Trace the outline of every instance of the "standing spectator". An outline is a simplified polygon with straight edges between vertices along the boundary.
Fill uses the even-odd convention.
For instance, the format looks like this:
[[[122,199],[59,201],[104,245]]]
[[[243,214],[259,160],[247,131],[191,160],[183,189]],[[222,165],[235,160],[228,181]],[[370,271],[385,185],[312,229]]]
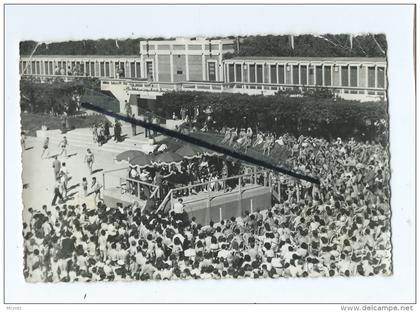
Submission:
[[[131,123],[132,132],[132,136],[135,136],[136,134],[136,125],[135,123]],[[135,118],[135,114],[133,114],[130,116],[134,119]]]
[[[69,177],[69,172],[66,166],[66,164],[64,161],[61,166],[61,169],[59,175],[61,180],[62,192],[61,192],[64,198],[67,198],[67,194]]]
[[[49,137],[46,137],[46,138],[43,144],[43,151],[41,155],[41,158],[44,159],[44,157],[43,157],[45,153],[47,153],[46,156],[47,159],[49,156]]]
[[[119,142],[121,141],[121,123],[117,120],[115,121],[114,130],[114,141]]]
[[[92,179],[92,183],[91,188],[94,194],[94,198],[95,204],[96,206],[97,200],[97,199],[102,200],[100,192],[101,192],[102,185],[98,182],[97,183],[96,177],[93,177]]]
[[[131,190],[131,194],[136,195],[138,194],[138,183],[134,181],[129,181],[129,189]],[[132,167],[129,172],[129,178],[133,180],[139,180],[139,175],[135,167]]]
[[[107,141],[108,141],[108,140],[110,136],[110,123],[107,119],[104,124],[104,135]]]
[[[228,166],[226,161],[223,161],[222,170],[222,178],[227,178],[228,176]]]
[[[62,141],[59,144],[60,149],[61,147],[61,151],[59,155],[60,156],[64,154],[65,157],[68,157],[67,153],[67,149],[68,143],[66,136],[64,136]]]
[[[145,138],[146,138],[151,136],[151,132],[149,128],[146,127],[144,130]],[[145,115],[146,121],[147,123],[151,123],[152,121],[150,116],[147,112]]]
[[[54,190],[54,196],[52,201],[52,205],[53,207],[56,203],[57,199],[60,199],[59,203],[64,203],[64,199],[60,191],[61,186],[60,181],[57,180],[55,183]]]
[[[185,107],[181,107],[180,112],[181,118],[183,121],[186,120],[186,112],[187,112]]]
[[[53,167],[54,171],[54,176],[57,181],[59,179],[59,175],[61,168],[61,163],[58,159],[56,155],[54,158],[54,159],[52,167]]]
[[[157,198],[160,199],[162,198],[162,193],[163,195],[162,188],[162,183],[163,179],[161,173],[160,174],[160,169],[158,169],[155,174],[154,178],[153,183],[158,186],[159,189],[158,190]]]
[[[101,146],[106,143],[107,140],[106,140],[104,132],[104,125],[100,125],[97,129],[97,138],[98,146]]]
[[[64,111],[62,122],[62,133],[65,133],[67,130],[67,115]]]
[[[152,119],[152,123],[155,125],[159,125],[159,120],[157,116],[154,116]],[[154,131],[153,135],[156,136],[157,136],[158,132],[156,131]]]
[[[142,169],[140,169],[139,177],[140,181],[148,183],[149,182],[150,182],[149,178],[150,178],[149,174],[146,170]],[[143,193],[146,199],[149,199],[150,195],[150,190],[148,185],[143,185],[142,190],[143,188]]]
[[[85,161],[89,169],[90,175],[92,175],[92,171],[94,160],[94,155],[88,147],[85,157],[84,161]]]
[[[130,103],[126,100],[125,101],[125,109],[127,117],[131,117],[132,115],[132,111]]]

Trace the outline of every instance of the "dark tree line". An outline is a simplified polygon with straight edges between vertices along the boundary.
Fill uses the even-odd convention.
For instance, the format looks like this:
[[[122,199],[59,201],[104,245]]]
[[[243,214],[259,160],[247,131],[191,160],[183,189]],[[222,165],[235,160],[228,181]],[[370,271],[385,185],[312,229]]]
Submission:
[[[239,56],[281,56],[320,57],[386,57],[387,45],[385,34],[367,34],[352,36],[351,40],[349,34],[327,35],[297,35],[293,37],[293,48],[291,37],[287,35],[277,35],[249,36],[239,38],[239,50],[226,57]],[[139,55],[139,42],[146,38],[136,38],[119,40],[113,39],[84,40],[74,41],[56,42],[47,44],[42,42],[37,48],[34,55]],[[30,55],[38,43],[34,41],[22,41],[20,44],[20,55]],[[149,38],[149,40],[161,40],[166,38]],[[232,39],[236,37],[228,37]],[[237,46],[235,43],[235,51]]]
[[[345,34],[334,35],[330,34],[316,36],[312,35],[297,35],[292,38],[288,35],[249,36],[249,37],[240,38],[239,51],[235,51],[234,56],[260,56],[321,57],[386,57],[387,45],[385,34],[371,34],[359,35],[350,37],[349,35]]]
[[[87,90],[99,90],[99,81],[84,79],[86,80],[70,82],[58,81],[47,83],[41,83],[29,80],[20,80],[20,92],[21,96],[20,103],[22,111],[26,111],[32,113],[39,113],[55,115],[61,115],[64,113],[71,115],[75,114],[80,106],[81,99]],[[99,93],[99,91],[91,91],[95,92]]]
[[[137,38],[135,39],[126,39],[122,40],[110,39],[86,40],[57,42],[47,44],[42,42],[36,49],[34,55],[139,55],[139,42],[147,39],[141,38]],[[22,41],[20,44],[20,55],[30,55],[37,45],[37,41]],[[153,38],[157,40],[162,38]]]
[[[234,94],[226,93],[217,94],[202,92],[171,92],[159,97],[157,113],[167,118],[172,118],[173,113],[179,116],[182,107],[186,108],[191,119],[195,117],[197,110],[201,113],[196,119],[199,126],[203,124],[208,116],[204,113],[211,106],[215,129],[220,129],[225,126],[240,128],[251,127],[255,130],[261,130],[265,132],[272,132],[278,135],[288,133],[298,136],[304,135],[329,139],[340,137],[344,139],[354,138],[363,141],[367,140],[376,141],[384,140],[383,134],[386,134],[388,116],[386,102],[363,102],[329,98],[314,95],[299,97],[292,97],[282,94],[271,96]]]

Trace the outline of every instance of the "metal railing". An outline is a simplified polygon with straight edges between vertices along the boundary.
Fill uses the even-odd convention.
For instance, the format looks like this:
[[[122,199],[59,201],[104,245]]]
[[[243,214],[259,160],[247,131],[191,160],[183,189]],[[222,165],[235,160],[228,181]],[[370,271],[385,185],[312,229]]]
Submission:
[[[111,85],[122,85],[127,86],[128,91],[154,91],[158,92],[188,90],[218,92],[231,91],[235,90],[240,93],[258,92],[262,92],[266,91],[273,92],[289,90],[296,90],[296,92],[301,92],[305,90],[322,89],[328,89],[338,94],[358,94],[370,96],[386,96],[386,87],[380,88],[369,87],[351,86],[321,85],[311,85],[280,83],[254,82],[226,82],[220,81],[216,82],[208,81],[157,82],[151,81],[144,78],[117,78],[96,76],[78,75],[64,75],[22,74],[22,78],[31,78],[46,82],[55,79],[61,79],[65,81],[69,81],[88,78],[93,79],[100,79],[102,88]]]
[[[157,90],[196,90],[219,91],[223,91],[227,89],[249,89],[272,90],[279,91],[277,90],[295,89],[298,91],[302,91],[306,89],[323,89],[355,91],[372,92],[384,92],[386,88],[363,87],[357,86],[347,86],[325,85],[292,84],[284,83],[251,82],[229,82],[193,81],[171,82],[160,82],[140,81],[127,78],[116,79],[110,78],[103,78],[102,81],[110,83],[114,82],[120,84],[127,84],[133,91],[137,88],[141,88]]]
[[[124,171],[128,176],[128,169],[119,169],[111,170],[103,172],[103,189],[118,189],[121,195],[125,194],[130,196],[134,196],[141,200],[145,200],[156,199],[156,195],[159,190],[159,186],[146,182],[134,179],[128,177],[122,176],[121,171]]]
[[[170,209],[173,209],[174,200],[183,197],[189,197],[187,202],[190,203],[196,201],[200,201],[207,198],[207,207],[210,208],[212,199],[220,195],[229,193],[230,194],[237,194],[239,202],[241,202],[243,192],[257,186],[268,186],[271,190],[271,180],[267,171],[253,171],[255,172],[240,175],[208,181],[171,189],[158,207],[158,211],[163,209],[170,201]]]

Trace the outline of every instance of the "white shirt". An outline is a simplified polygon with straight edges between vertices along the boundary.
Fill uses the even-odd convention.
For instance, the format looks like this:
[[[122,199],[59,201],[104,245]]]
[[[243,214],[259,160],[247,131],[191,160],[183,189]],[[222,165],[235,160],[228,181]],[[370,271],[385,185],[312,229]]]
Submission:
[[[175,214],[182,214],[184,211],[184,204],[179,202],[175,202],[174,204],[174,208],[173,210]]]

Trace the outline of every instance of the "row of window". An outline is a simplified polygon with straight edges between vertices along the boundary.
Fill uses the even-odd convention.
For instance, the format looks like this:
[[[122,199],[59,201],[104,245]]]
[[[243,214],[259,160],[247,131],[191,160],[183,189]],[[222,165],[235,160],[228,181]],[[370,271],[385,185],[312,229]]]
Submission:
[[[36,75],[67,75],[90,76],[100,77],[141,78],[141,66],[140,62],[131,62],[126,64],[125,62],[93,62],[85,61],[87,62],[71,61],[33,61],[29,62],[23,61],[20,64],[20,73]]]
[[[229,82],[240,82],[284,84],[296,85],[345,86],[355,87],[362,86],[366,86],[370,88],[385,88],[385,68],[380,66],[359,67],[357,66],[340,66],[340,67],[328,65],[320,66],[274,64],[270,65],[256,64],[227,64],[226,80]],[[20,73],[39,75],[70,75],[104,77],[135,78],[141,78],[141,62],[108,62],[104,61],[100,62],[58,61],[32,61],[30,62],[22,61],[20,65]],[[216,65],[212,62],[208,62],[208,78],[211,82],[216,80]],[[152,61],[146,61],[146,76],[153,81],[153,65]],[[183,73],[181,69],[177,69],[176,74],[182,75]]]
[[[172,47],[169,45],[156,45],[156,49],[154,44],[148,44],[150,45],[144,44],[146,45],[142,45],[142,50],[146,52],[147,54],[147,51],[155,51],[155,49],[160,50],[186,50],[186,46],[188,50],[201,50],[203,49],[203,45],[199,44],[190,45],[189,43],[188,45],[182,44],[178,44],[172,45]],[[220,45],[218,44],[205,44],[204,46],[204,50],[220,50]],[[234,44],[223,44],[222,46],[222,50],[233,50],[234,48]]]
[[[350,66],[341,66],[341,75],[339,67],[334,67],[330,65],[319,66],[297,65],[267,65],[263,71],[263,64],[251,64],[247,65],[239,64],[228,64],[227,79],[230,82],[272,83],[277,84],[309,85],[332,86],[331,85],[357,87],[362,85],[360,79],[365,79],[366,71],[366,67]],[[379,67],[369,66],[367,69],[367,87],[375,88],[385,88],[385,67]],[[366,86],[366,82],[362,84]]]

